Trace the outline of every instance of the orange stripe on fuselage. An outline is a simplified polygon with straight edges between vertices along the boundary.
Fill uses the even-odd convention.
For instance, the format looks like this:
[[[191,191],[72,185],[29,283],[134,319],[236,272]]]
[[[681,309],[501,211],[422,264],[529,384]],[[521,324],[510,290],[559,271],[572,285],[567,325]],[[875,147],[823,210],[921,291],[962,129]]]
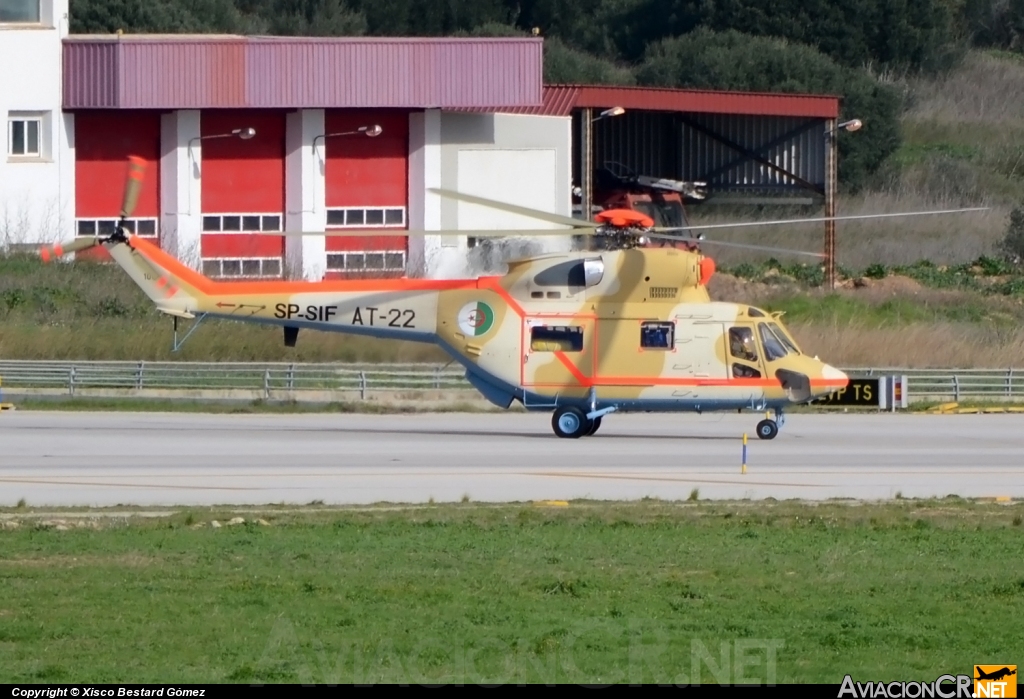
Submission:
[[[481,288],[479,282],[487,280],[468,279],[444,280],[399,278],[395,279],[337,280],[315,282],[309,281],[258,281],[228,282],[214,281],[191,269],[169,254],[150,242],[131,235],[130,244],[144,257],[163,268],[170,274],[204,294],[213,296],[218,295],[281,294],[327,292],[420,291],[438,291],[454,289]]]

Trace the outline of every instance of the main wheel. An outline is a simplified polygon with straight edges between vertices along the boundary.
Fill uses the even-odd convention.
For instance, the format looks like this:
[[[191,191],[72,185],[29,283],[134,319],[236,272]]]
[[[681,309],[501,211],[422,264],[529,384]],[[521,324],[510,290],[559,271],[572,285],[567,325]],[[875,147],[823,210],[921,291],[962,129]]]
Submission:
[[[766,419],[759,422],[756,427],[756,431],[759,438],[767,440],[773,439],[778,433],[778,426],[776,422],[772,420]]]
[[[558,409],[553,413],[552,424],[553,430],[558,437],[563,438],[578,438],[584,436],[590,428],[590,424],[582,410],[574,407],[563,407]]]
[[[597,432],[601,425],[602,417],[600,416],[590,421],[590,426],[585,435],[586,436],[591,436]]]

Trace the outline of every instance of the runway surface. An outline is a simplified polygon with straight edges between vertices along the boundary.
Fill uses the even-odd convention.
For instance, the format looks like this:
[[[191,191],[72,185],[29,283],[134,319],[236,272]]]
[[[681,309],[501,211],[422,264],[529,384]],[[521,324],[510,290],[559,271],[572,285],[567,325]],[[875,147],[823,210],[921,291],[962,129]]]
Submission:
[[[31,505],[174,505],[308,503],[317,499],[329,504],[391,502],[457,501],[465,495],[475,501],[525,501],[549,499],[686,499],[696,487],[701,498],[801,499],[923,497],[955,494],[966,497],[1024,497],[1024,415],[790,415],[776,440],[760,441],[753,434],[758,415],[608,415],[598,435],[577,440],[558,439],[551,431],[549,414],[313,415],[220,415],[128,413],[61,413],[44,411],[0,413],[0,505],[13,505],[22,497]],[[748,432],[747,474],[742,474],[742,432]]]

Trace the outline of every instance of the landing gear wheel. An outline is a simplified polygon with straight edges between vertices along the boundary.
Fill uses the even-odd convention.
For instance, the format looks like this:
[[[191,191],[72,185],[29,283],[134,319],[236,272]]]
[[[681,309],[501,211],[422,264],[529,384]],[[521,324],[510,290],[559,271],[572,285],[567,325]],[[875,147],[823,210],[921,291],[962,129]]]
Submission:
[[[777,423],[772,420],[766,419],[759,422],[756,427],[757,434],[760,439],[769,440],[775,438],[779,430]]]
[[[573,407],[563,407],[556,410],[553,415],[552,422],[552,426],[556,435],[561,438],[578,438],[584,436],[591,428],[591,423],[587,419],[585,413],[580,409]]]
[[[603,417],[599,416],[591,421],[589,428],[584,436],[590,436],[596,433],[600,427],[602,418]]]

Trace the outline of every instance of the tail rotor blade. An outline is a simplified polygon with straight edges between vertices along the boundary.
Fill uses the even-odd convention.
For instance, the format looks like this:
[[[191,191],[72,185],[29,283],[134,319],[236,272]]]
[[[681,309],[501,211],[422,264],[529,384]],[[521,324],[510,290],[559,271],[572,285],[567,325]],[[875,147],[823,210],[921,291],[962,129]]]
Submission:
[[[128,170],[121,212],[121,218],[124,219],[129,217],[135,209],[144,178],[145,166],[145,160],[137,156],[129,156],[129,161]]]
[[[64,255],[85,250],[95,246],[100,243],[100,239],[95,236],[89,236],[74,239],[74,241],[64,244],[59,243],[54,245],[41,248],[39,252],[40,256],[44,262],[49,262]]]

